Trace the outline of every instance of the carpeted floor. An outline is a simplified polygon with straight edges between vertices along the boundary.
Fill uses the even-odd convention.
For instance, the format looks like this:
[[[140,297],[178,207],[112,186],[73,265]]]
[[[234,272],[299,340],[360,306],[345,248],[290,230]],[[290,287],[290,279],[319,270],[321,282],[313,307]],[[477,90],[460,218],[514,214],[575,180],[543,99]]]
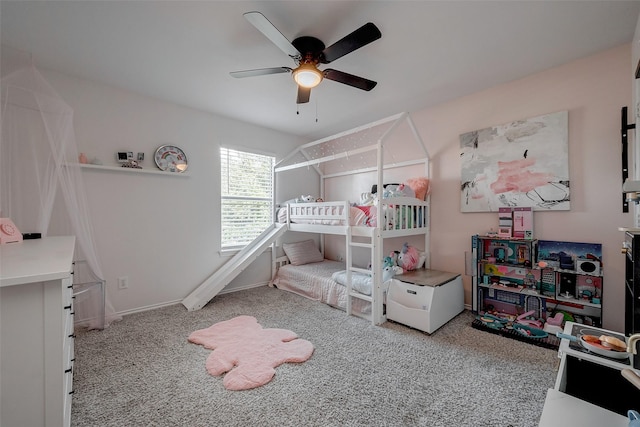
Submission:
[[[103,331],[77,331],[72,426],[457,426],[525,427],[538,425],[547,389],[553,387],[558,363],[557,352],[471,328],[473,315],[466,311],[431,335],[389,322],[380,327],[325,305],[274,288],[261,287],[218,296],[200,311],[189,312],[181,305],[130,315]],[[229,391],[224,388],[221,377],[208,376],[204,364],[210,351],[186,341],[189,333],[242,314],[253,315],[264,328],[288,328],[315,345],[315,353],[306,363],[281,365],[272,381],[264,386],[246,391]]]

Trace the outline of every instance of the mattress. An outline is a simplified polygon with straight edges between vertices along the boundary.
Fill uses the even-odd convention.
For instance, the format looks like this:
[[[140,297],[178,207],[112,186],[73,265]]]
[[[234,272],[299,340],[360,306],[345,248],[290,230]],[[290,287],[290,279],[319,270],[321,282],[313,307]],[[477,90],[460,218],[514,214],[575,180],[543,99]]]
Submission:
[[[345,263],[331,260],[325,260],[320,262],[294,266],[290,264],[280,267],[272,283],[279,289],[289,291],[313,300],[315,300],[346,311],[347,293],[346,287],[338,283],[331,278],[334,273],[345,269]],[[357,298],[352,298],[352,309],[354,312],[366,315],[371,313],[371,303]]]

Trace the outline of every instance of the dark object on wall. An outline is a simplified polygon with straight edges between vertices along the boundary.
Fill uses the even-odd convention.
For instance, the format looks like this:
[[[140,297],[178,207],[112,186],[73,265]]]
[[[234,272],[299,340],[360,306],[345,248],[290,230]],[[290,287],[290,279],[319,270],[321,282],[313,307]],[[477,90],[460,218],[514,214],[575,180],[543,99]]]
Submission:
[[[41,233],[22,233],[23,237],[24,240],[39,239],[41,238]]]
[[[629,124],[627,117],[627,106],[621,108],[621,131],[622,153],[622,180],[623,186],[628,177],[628,131],[635,128],[635,124]],[[629,203],[627,199],[627,196],[624,192],[622,195],[622,201],[623,213],[629,212]],[[636,72],[636,78],[638,78],[638,69]],[[639,66],[640,68],[640,61]]]

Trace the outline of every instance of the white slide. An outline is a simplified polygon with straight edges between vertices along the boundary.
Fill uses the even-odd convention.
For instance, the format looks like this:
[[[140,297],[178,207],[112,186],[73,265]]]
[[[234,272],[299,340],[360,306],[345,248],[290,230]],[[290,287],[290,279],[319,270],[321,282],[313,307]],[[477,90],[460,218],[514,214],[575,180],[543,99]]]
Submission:
[[[247,267],[268,247],[287,230],[286,224],[275,223],[248,245],[230,259],[181,302],[190,311],[199,310],[212,299],[227,285]]]

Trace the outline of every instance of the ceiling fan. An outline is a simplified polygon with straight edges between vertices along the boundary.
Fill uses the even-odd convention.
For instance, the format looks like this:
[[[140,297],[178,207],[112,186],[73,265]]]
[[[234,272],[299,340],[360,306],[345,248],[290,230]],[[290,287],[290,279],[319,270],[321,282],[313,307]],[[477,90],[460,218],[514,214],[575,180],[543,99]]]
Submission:
[[[382,32],[372,23],[368,23],[359,28],[328,47],[320,40],[314,37],[306,36],[299,37],[290,42],[261,12],[246,12],[243,16],[273,43],[296,62],[296,68],[282,67],[277,67],[231,72],[230,75],[236,78],[240,78],[283,73],[291,73],[298,86],[297,99],[298,104],[309,102],[311,89],[319,84],[324,78],[367,91],[372,90],[378,82],[332,69],[318,70],[318,64],[328,64],[380,38]]]

